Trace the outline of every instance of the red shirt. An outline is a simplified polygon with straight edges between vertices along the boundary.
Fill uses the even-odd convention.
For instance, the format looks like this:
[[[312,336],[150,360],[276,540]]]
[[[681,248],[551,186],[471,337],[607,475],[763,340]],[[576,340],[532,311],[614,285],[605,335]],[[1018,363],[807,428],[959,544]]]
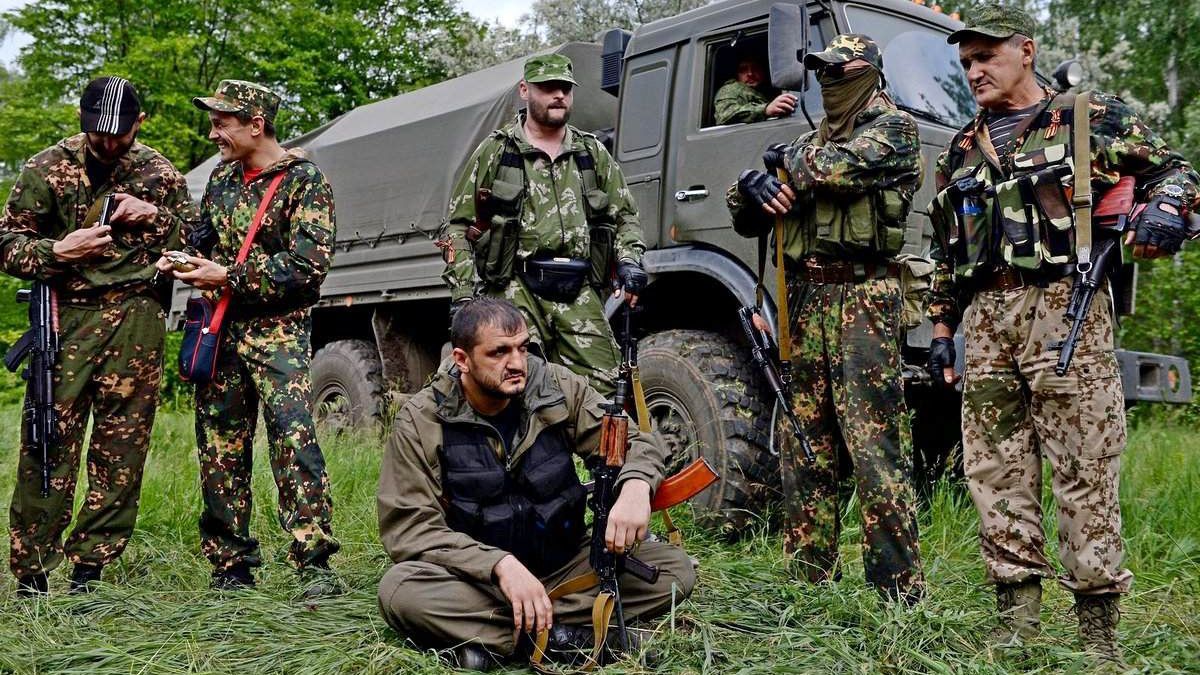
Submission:
[[[262,172],[264,168],[251,169],[244,166],[243,168],[244,174],[244,184],[247,184],[259,176]]]

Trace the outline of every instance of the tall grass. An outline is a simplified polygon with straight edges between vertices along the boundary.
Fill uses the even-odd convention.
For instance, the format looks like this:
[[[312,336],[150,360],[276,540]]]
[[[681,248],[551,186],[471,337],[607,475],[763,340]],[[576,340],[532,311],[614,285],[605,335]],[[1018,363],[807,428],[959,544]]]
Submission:
[[[221,595],[208,589],[209,565],[200,555],[197,525],[200,503],[191,416],[187,413],[163,412],[156,426],[135,538],[120,561],[105,571],[105,583],[92,596],[66,596],[66,565],[52,575],[52,597],[46,601],[17,601],[11,576],[0,582],[0,673],[446,673],[434,653],[415,649],[384,625],[376,609],[375,587],[390,563],[377,540],[374,499],[381,444],[370,435],[322,436],[335,496],[335,530],[344,547],[333,563],[351,589],[348,595],[312,604],[296,602],[297,582],[284,558],[287,542],[276,521],[272,483],[261,437],[257,447],[253,532],[262,542],[265,561],[256,591]],[[700,582],[694,598],[657,622],[658,673],[1082,673],[1084,659],[1077,653],[1070,594],[1048,584],[1042,636],[1022,657],[994,653],[986,647],[986,632],[992,626],[994,598],[982,582],[974,510],[953,487],[943,485],[922,517],[922,551],[930,584],[928,598],[913,609],[884,606],[863,582],[858,527],[852,516],[843,538],[844,581],[816,588],[789,581],[779,557],[780,537],[760,529],[733,546],[693,532],[688,549],[701,560]],[[1137,576],[1133,594],[1123,603],[1122,635],[1130,662],[1143,673],[1200,673],[1200,453],[1189,429],[1146,427],[1135,430],[1123,467],[1122,499],[1131,567]],[[10,429],[8,447],[0,461],[0,500],[11,494],[18,410],[11,406],[0,410],[0,426]],[[630,673],[654,672],[630,662],[609,670]]]

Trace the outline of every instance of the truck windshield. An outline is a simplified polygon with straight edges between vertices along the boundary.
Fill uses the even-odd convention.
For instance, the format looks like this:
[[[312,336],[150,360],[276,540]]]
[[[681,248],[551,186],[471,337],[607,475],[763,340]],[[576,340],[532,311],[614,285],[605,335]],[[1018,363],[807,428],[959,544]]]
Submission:
[[[961,127],[971,120],[975,112],[976,105],[959,62],[957,48],[946,43],[944,34],[925,31],[911,31],[894,36],[883,50],[884,69],[889,90],[899,106],[914,113],[923,115],[951,127]]]

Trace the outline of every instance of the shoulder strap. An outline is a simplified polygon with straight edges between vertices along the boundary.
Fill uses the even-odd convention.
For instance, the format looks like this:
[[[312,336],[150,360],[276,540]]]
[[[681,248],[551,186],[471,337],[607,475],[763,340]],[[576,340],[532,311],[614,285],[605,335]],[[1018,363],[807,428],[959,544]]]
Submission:
[[[287,172],[286,169],[281,171],[274,177],[261,201],[234,264],[242,264],[247,257],[257,231],[279,185]],[[222,323],[232,296],[231,292],[225,291],[219,300],[207,330],[210,334],[219,332]]]
[[[597,189],[599,185],[598,175],[595,166],[595,161],[593,153],[589,146],[590,140],[586,135],[583,139],[583,151],[574,153],[574,160],[581,174],[581,178],[585,192]]]
[[[778,325],[778,346],[781,365],[785,370],[791,368],[791,348],[789,307],[784,266],[784,216],[776,215],[774,225],[775,247],[777,321]],[[786,169],[777,168],[777,177],[781,183],[789,184],[790,178]]]
[[[1078,270],[1085,273],[1091,268],[1092,236],[1091,217],[1092,213],[1091,166],[1089,110],[1090,91],[1079,92],[1075,99],[1073,114],[1073,144],[1074,180],[1072,203],[1076,219],[1076,253]]]

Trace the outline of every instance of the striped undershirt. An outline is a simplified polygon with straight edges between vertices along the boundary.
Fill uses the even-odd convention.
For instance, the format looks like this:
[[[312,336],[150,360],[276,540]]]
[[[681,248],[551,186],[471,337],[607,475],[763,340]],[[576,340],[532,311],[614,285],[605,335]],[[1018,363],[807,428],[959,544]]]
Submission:
[[[989,137],[998,154],[1005,155],[1011,151],[1008,146],[1012,140],[1014,131],[1024,120],[1032,115],[1042,106],[1041,102],[1031,106],[1017,111],[993,112],[987,112],[985,119]]]

